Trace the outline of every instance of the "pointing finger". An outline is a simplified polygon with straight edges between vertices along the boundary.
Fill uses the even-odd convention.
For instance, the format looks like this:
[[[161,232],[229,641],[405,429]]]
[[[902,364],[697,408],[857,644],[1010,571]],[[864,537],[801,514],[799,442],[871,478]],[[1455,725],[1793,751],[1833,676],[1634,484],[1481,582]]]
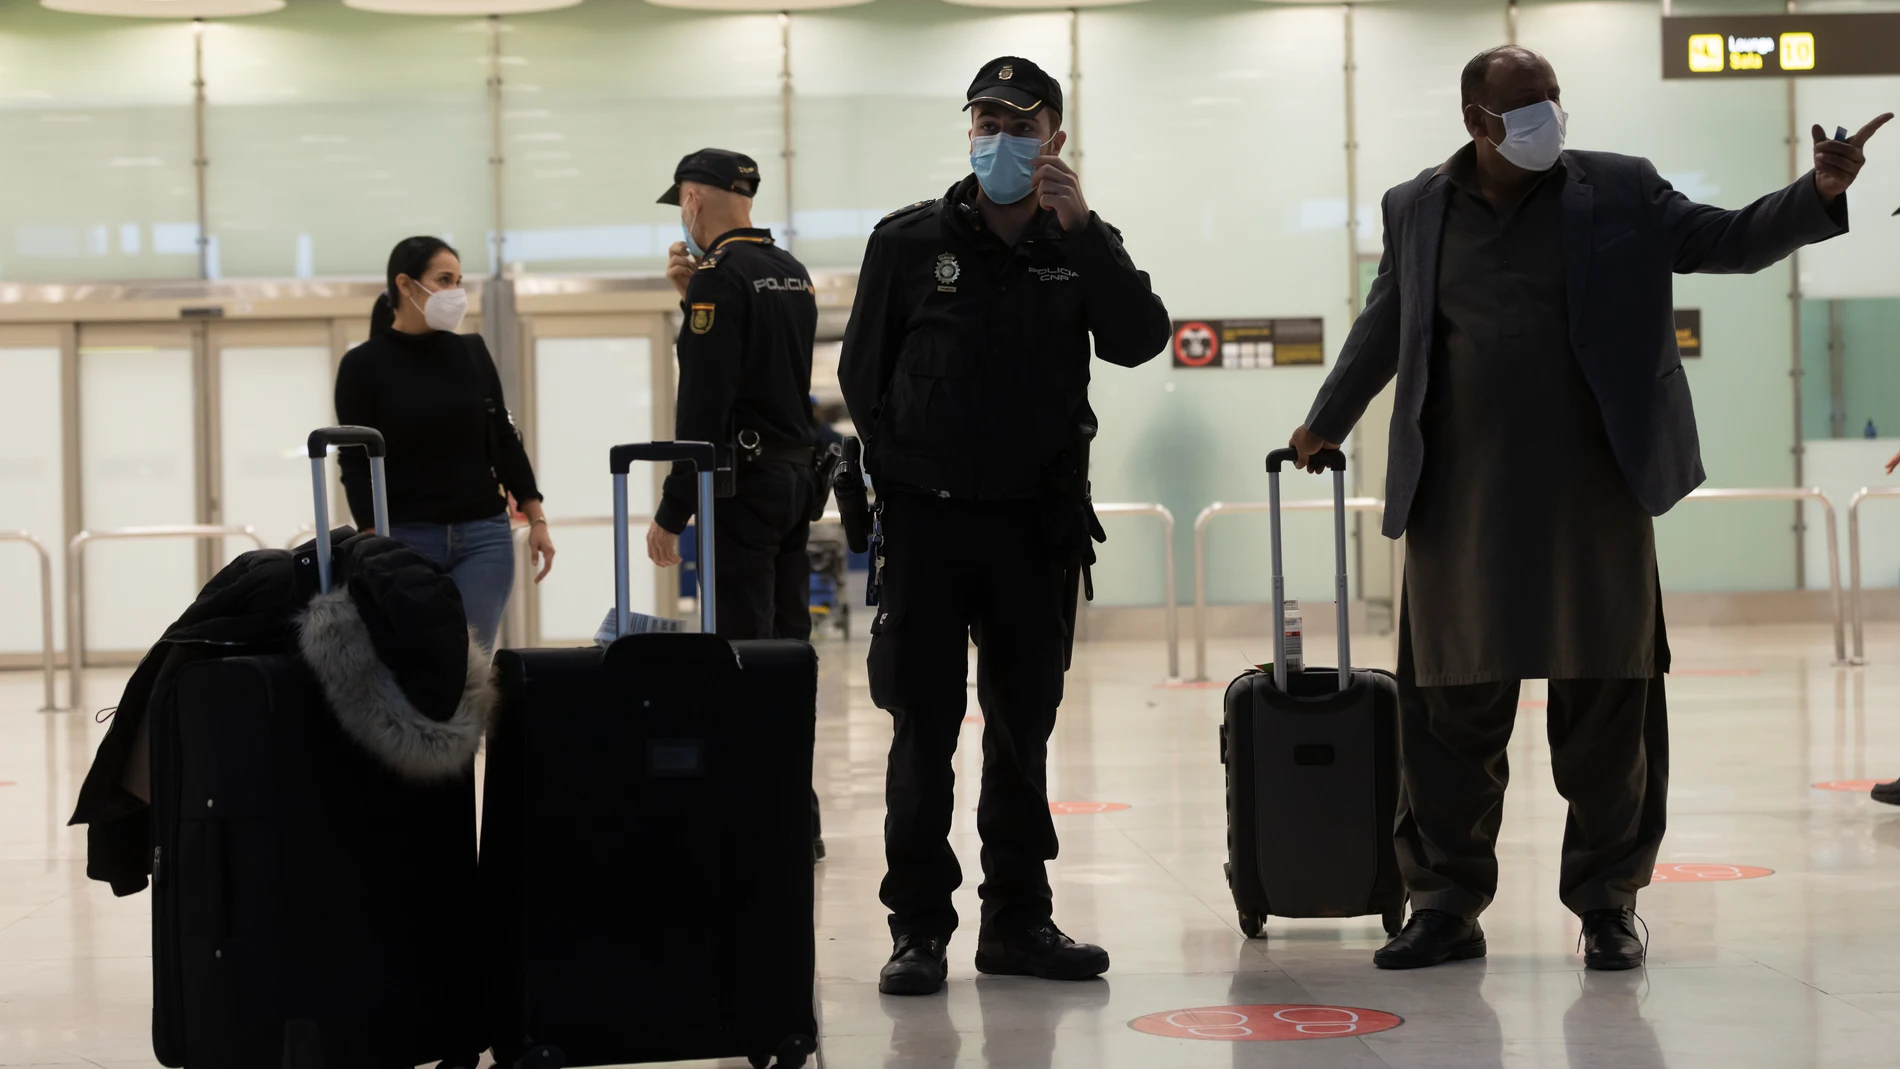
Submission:
[[[1864,146],[1871,136],[1895,116],[1890,112],[1881,115],[1874,119],[1864,126],[1850,139],[1850,143],[1857,147]]]

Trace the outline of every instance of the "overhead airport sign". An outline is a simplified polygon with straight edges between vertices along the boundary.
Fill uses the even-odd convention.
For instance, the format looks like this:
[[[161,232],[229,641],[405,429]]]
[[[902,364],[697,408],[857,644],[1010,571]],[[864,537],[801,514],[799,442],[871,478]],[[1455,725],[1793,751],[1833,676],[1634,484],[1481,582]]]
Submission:
[[[1900,12],[1877,13],[1704,16],[1663,17],[1662,21],[1663,78],[1670,79],[1876,75],[1900,74]]]

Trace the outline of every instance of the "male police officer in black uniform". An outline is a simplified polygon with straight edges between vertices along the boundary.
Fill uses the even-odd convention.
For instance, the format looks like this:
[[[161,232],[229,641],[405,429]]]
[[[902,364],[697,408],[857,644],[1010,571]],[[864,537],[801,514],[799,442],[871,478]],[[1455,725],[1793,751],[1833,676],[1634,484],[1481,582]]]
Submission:
[[[1108,969],[1106,951],[1072,941],[1054,926],[1046,863],[1058,853],[1045,787],[1046,749],[1062,694],[1078,579],[1092,554],[1085,457],[1096,420],[1087,402],[1091,334],[1096,355],[1121,366],[1137,367],[1161,351],[1170,337],[1170,317],[1112,228],[1088,210],[1076,174],[1060,160],[1062,96],[1058,83],[1028,60],[1008,56],[985,65],[967,93],[973,173],[938,199],[892,213],[872,234],[841,359],[840,382],[865,450],[882,511],[881,594],[868,665],[873,699],[896,720],[887,778],[887,876],[881,889],[896,947],[879,986],[890,994],[934,994],[946,979],[946,944],[958,921],[950,900],[962,873],[947,840],[953,805],[952,761],[965,709],[966,651],[972,637],[979,648],[978,694],[986,719],[979,820],[985,878],[976,967],[986,973],[1086,980]]]
[[[659,203],[679,206],[687,239],[671,247],[668,275],[680,293],[686,320],[676,343],[679,368],[675,438],[709,442],[733,451],[735,495],[716,504],[717,612],[719,632],[729,639],[786,638],[810,638],[808,534],[816,492],[809,387],[818,308],[809,274],[795,258],[775,245],[770,231],[751,227],[750,211],[760,176],[754,160],[735,152],[707,148],[683,158]],[[648,540],[649,558],[664,568],[679,564],[678,537],[696,510],[696,483],[689,467],[680,466],[668,477]],[[814,795],[814,849],[819,852],[816,804]]]

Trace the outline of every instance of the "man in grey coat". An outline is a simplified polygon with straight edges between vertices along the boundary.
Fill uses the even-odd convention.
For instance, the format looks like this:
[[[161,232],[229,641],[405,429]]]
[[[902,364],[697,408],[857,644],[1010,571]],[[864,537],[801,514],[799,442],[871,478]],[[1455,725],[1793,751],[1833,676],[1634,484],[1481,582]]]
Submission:
[[[1384,533],[1409,536],[1398,662],[1405,789],[1395,837],[1415,914],[1374,960],[1382,968],[1413,968],[1485,955],[1478,916],[1494,897],[1507,749],[1522,679],[1549,679],[1548,727],[1555,784],[1571,805],[1561,859],[1560,898],[1582,918],[1588,967],[1631,969],[1645,960],[1632,907],[1651,874],[1666,822],[1667,740],[1663,678],[1669,659],[1660,605],[1652,522],[1704,479],[1693,414],[1673,330],[1672,273],[1761,271],[1800,247],[1847,231],[1846,190],[1865,161],[1861,146],[1891,114],[1838,141],[1814,126],[1814,172],[1736,212],[1694,203],[1672,189],[1646,159],[1562,148],[1566,120],[1555,72],[1540,55],[1509,46],[1475,56],[1461,80],[1465,127],[1473,140],[1445,163],[1390,191],[1383,202],[1385,251],[1366,305],[1292,445],[1305,460],[1341,441],[1396,374]]]

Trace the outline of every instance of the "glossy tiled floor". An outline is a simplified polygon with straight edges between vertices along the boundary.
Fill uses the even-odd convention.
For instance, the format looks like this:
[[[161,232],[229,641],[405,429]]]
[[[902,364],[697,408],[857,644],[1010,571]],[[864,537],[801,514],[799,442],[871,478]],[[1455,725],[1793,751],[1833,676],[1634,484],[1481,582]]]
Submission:
[[[860,648],[826,645],[818,764],[832,858],[822,866],[819,942],[827,1065],[841,1069],[984,1066],[1030,1069],[1283,1066],[1305,1069],[1542,1066],[1614,1069],[1895,1066],[1900,1050],[1900,812],[1812,782],[1900,775],[1900,628],[1871,633],[1872,668],[1836,671],[1821,628],[1676,630],[1677,673],[1670,682],[1675,778],[1665,862],[1768,867],[1762,879],[1657,884],[1641,902],[1655,939],[1651,967],[1631,974],[1586,974],[1572,952],[1577,927],[1554,899],[1562,804],[1550,787],[1537,687],[1527,687],[1504,832],[1502,893],[1487,917],[1489,960],[1399,975],[1371,969],[1377,922],[1272,922],[1266,943],[1241,939],[1224,884],[1221,778],[1214,751],[1220,690],[1159,688],[1165,660],[1158,645],[1101,645],[1081,651],[1051,761],[1051,795],[1056,801],[1125,803],[1127,810],[1058,816],[1065,850],[1055,869],[1059,921],[1074,934],[1109,946],[1116,966],[1105,982],[1068,986],[974,977],[969,938],[954,944],[948,996],[910,1001],[879,998],[873,982],[887,949],[877,891],[886,718],[868,703]],[[147,899],[118,900],[83,876],[84,837],[62,826],[101,729],[85,714],[40,715],[36,675],[0,675],[0,1063],[150,1067]],[[1405,1020],[1382,1033],[1273,1043],[1161,1038],[1131,1029],[1132,1019],[1176,1009],[1308,1003],[1385,1011]],[[975,870],[974,817],[968,797],[960,802],[957,847]],[[1217,645],[1210,660],[1224,676],[1263,643]],[[1182,1019],[1216,1035],[1232,1034],[1235,1017]],[[1390,659],[1390,646],[1368,638],[1359,645],[1372,664]],[[975,782],[975,747],[967,747],[958,766],[964,783]],[[93,694],[113,692],[122,673],[99,672]],[[1292,1015],[1295,1021],[1346,1020],[1338,1014]],[[965,892],[959,907],[974,918],[974,892]]]

